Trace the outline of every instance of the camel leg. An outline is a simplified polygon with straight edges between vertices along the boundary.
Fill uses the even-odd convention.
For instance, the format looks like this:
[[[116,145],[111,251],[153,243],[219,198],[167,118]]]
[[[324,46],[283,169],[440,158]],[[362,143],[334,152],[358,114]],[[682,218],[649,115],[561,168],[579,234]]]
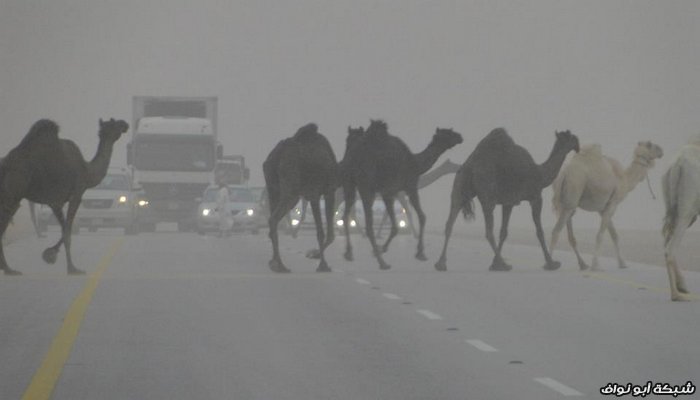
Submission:
[[[54,264],[56,261],[59,250],[60,252],[60,247],[64,242],[64,237],[63,233],[65,229],[66,223],[65,217],[62,208],[57,206],[50,206],[55,217],[61,228],[61,236],[57,242],[52,246],[45,249],[42,253],[42,257],[44,261],[48,264]]]
[[[459,204],[453,200],[451,201],[450,212],[446,224],[444,233],[445,235],[444,242],[441,254],[439,259],[435,265],[435,269],[439,271],[447,271],[446,260],[446,254],[448,243],[452,233],[454,223],[460,211]]]
[[[319,247],[319,254],[320,262],[317,268],[316,272],[329,272],[331,271],[326,262],[325,257],[324,251],[325,247],[325,237],[323,225],[323,221],[320,209],[320,202],[318,197],[311,199],[310,203],[316,229],[317,236],[317,240]]]
[[[324,196],[324,201],[326,205],[325,209],[327,229],[326,237],[326,241],[324,245],[324,251],[335,239],[335,225],[334,221],[335,213],[337,208],[335,205],[335,190],[330,190]]]
[[[62,233],[64,245],[66,251],[67,269],[68,274],[75,275],[85,274],[85,272],[75,267],[72,260],[71,249],[71,242],[72,228],[75,217],[81,202],[82,192],[80,196],[74,196],[69,202],[67,213],[67,220]]]
[[[385,205],[386,211],[385,216],[386,218],[387,214],[391,224],[390,227],[390,234],[383,246],[382,251],[387,253],[389,245],[398,233],[398,231],[394,209],[394,198],[390,196],[383,196],[383,200]]]
[[[2,240],[12,217],[20,205],[18,200],[15,205],[13,206],[0,207],[0,267],[5,275],[21,275],[21,272],[10,268],[7,263],[4,253],[4,247],[2,243]]]
[[[550,254],[547,248],[541,222],[542,199],[540,195],[538,197],[530,202],[532,214],[533,221],[535,225],[537,237],[540,243],[545,259],[546,263],[544,267],[545,270],[555,270],[561,267],[561,263],[552,259]]]
[[[567,229],[569,242],[573,249],[577,258],[579,265],[581,271],[589,269],[589,267],[578,251],[576,237],[575,239],[573,228],[573,221],[571,217],[567,222]]]
[[[671,297],[672,301],[689,301],[690,299],[685,295],[688,291],[681,273],[679,269],[676,257],[676,252],[680,244],[688,226],[688,222],[691,218],[685,213],[681,213],[679,210],[673,231],[665,248],[665,257],[669,278],[671,293]]]
[[[301,228],[302,224],[306,217],[306,215],[308,203],[305,199],[302,199],[301,210],[300,219],[299,217],[299,222],[296,226],[292,226],[292,230],[291,234],[292,238],[297,238],[299,232]]]
[[[417,188],[411,188],[408,192],[410,202],[413,207],[416,211],[419,221],[419,235],[417,247],[417,252],[415,258],[422,261],[427,261],[427,258],[424,253],[424,232],[426,220],[426,216],[422,209],[419,198]]]
[[[560,210],[558,216],[557,221],[552,231],[549,248],[552,254],[553,254],[555,248],[558,242],[559,236],[561,231],[571,216],[573,216],[573,210]]]
[[[493,262],[489,270],[507,271],[511,270],[512,266],[506,263],[501,254],[503,246],[508,234],[508,226],[513,206],[511,205],[502,205],[502,223],[499,238],[499,242],[495,251],[495,254]]]
[[[382,218],[375,234],[377,239],[381,238],[382,237],[381,233],[383,229],[383,227],[389,217],[388,213],[386,211],[382,217]],[[385,252],[388,250],[384,249],[383,251]]]
[[[375,197],[375,193],[370,190],[362,191],[361,189],[360,194],[362,200],[365,217],[365,228],[367,236],[372,246],[373,252],[379,263],[380,269],[387,270],[392,267],[384,261],[382,254],[376,242],[373,226],[373,212],[372,207]]]
[[[482,205],[482,210],[484,215],[485,225],[485,234],[486,238],[492,249],[494,253],[494,259],[490,268],[488,269],[493,270],[496,259],[497,251],[497,244],[495,240],[493,229],[494,229],[494,218],[493,214],[496,205],[492,203],[488,203],[484,201],[480,201]]]
[[[619,268],[626,268],[627,266],[621,255],[619,247],[619,237],[612,220],[610,220],[608,226],[608,231],[610,235],[614,245],[618,261]]]
[[[596,240],[593,257],[591,268],[591,270],[601,270],[598,257],[599,252],[605,232],[607,231],[610,224],[612,215],[614,212],[614,208],[609,208],[600,213],[601,219],[599,229],[596,236]]]
[[[298,201],[299,197],[297,196],[288,196],[288,197],[280,199],[276,207],[269,217],[269,236],[271,240],[273,249],[273,256],[269,263],[269,267],[273,272],[286,273],[291,271],[282,263],[279,251],[278,222],[291,210]]]
[[[346,244],[346,249],[344,254],[344,258],[348,261],[353,261],[353,253],[351,241],[350,236],[350,215],[354,207],[355,203],[356,194],[356,190],[354,186],[345,186],[344,189],[344,194],[345,202],[343,217],[343,229],[345,234]]]

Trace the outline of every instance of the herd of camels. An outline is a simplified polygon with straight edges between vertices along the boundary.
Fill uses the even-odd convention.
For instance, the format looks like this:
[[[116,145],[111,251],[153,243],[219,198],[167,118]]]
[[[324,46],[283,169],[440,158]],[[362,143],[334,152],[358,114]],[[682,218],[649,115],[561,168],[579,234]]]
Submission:
[[[565,224],[581,270],[598,268],[598,252],[605,232],[609,233],[614,243],[620,268],[626,267],[618,246],[618,237],[612,218],[617,208],[631,190],[648,176],[648,171],[663,154],[661,147],[650,142],[639,142],[634,150],[632,163],[626,168],[603,153],[600,145],[580,146],[578,138],[569,131],[555,132],[555,140],[549,158],[537,165],[528,151],[514,142],[505,129],[497,128],[482,139],[464,163],[449,172],[455,172],[442,252],[434,267],[439,271],[447,270],[447,250],[454,223],[461,211],[467,219],[474,217],[474,197],[479,200],[485,219],[486,237],[494,253],[491,270],[507,271],[513,268],[501,257],[512,209],[522,201],[529,201],[538,239],[544,255],[546,270],[556,270],[562,265],[550,255]],[[269,267],[276,272],[290,272],[280,258],[277,225],[302,198],[310,203],[316,227],[318,244],[319,272],[330,271],[324,252],[334,239],[334,216],[336,207],[325,207],[326,230],[323,226],[321,199],[328,205],[354,204],[358,192],[364,208],[366,234],[381,269],[391,269],[383,255],[398,232],[393,204],[395,199],[407,197],[418,218],[419,226],[416,259],[426,261],[423,238],[426,219],[419,200],[420,179],[446,151],[463,142],[463,136],[451,129],[437,128],[428,146],[420,153],[413,153],[401,139],[389,133],[387,124],[380,120],[371,120],[368,128],[349,128],[343,160],[338,161],[329,142],[314,123],[303,126],[291,137],[280,141],[262,164],[270,208],[269,231],[273,252]],[[106,174],[115,142],[130,128],[124,120],[99,121],[99,144],[94,157],[87,162],[74,142],[58,137],[59,127],[54,121],[43,119],[33,124],[23,140],[0,161],[0,238],[4,234],[22,199],[50,206],[62,228],[59,242],[43,251],[43,260],[54,264],[61,245],[65,247],[68,274],[82,274],[71,259],[71,234],[73,222],[84,191],[99,184]],[[666,210],[662,228],[672,301],[689,301],[688,291],[676,260],[676,251],[684,234],[700,213],[700,142],[700,138],[685,145],[663,177],[662,184]],[[584,261],[577,248],[571,220],[578,208],[599,213],[601,220],[591,267]],[[378,246],[373,227],[372,205],[378,195],[384,201],[391,225],[390,235],[382,245]],[[542,191],[551,185],[554,191],[553,204],[558,218],[547,246],[541,223],[543,202]],[[352,209],[344,206],[343,218],[346,242],[345,258],[352,261],[353,253],[348,222]],[[495,205],[502,205],[502,222],[498,242],[493,234]],[[8,266],[0,243],[0,268],[7,275],[21,274]]]

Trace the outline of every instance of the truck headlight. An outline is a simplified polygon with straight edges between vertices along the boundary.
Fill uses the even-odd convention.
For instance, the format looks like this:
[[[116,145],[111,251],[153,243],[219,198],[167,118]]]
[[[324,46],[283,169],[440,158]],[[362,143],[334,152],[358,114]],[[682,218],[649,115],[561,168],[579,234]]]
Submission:
[[[339,220],[337,220],[336,223],[338,227],[342,227],[344,225],[344,221],[341,219]]]
[[[253,216],[254,214],[254,209],[248,209],[247,208],[246,213],[248,216]]]
[[[291,221],[291,225],[294,226],[295,226],[299,225],[300,221],[297,219],[292,219]]]
[[[123,195],[119,197],[118,201],[121,205],[122,204],[126,203],[128,199],[127,196]]]
[[[405,228],[407,225],[406,221],[402,220],[401,219],[398,224],[400,228]]]
[[[143,200],[143,199],[138,201],[138,205],[141,207],[145,207],[149,205],[149,202],[147,200]]]
[[[202,215],[206,217],[207,216],[210,214],[211,210],[206,208],[202,210]]]
[[[357,225],[355,220],[350,220],[350,226],[354,228]]]

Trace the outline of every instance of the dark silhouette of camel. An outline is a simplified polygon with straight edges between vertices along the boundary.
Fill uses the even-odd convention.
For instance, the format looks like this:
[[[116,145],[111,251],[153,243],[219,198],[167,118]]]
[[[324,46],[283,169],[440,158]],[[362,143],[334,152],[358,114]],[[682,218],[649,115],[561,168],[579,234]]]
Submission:
[[[293,137],[280,141],[268,156],[263,164],[263,168],[270,207],[269,234],[273,248],[273,256],[269,264],[273,272],[290,272],[280,259],[277,226],[279,222],[297,203],[300,197],[310,202],[315,222],[320,253],[320,263],[316,271],[321,272],[330,271],[324,256],[324,250],[334,239],[333,223],[334,207],[326,206],[325,211],[327,223],[327,235],[324,235],[320,206],[321,196],[326,205],[335,205],[335,193],[338,183],[338,163],[328,140],[318,132],[318,127],[314,124],[309,124],[300,128]]]
[[[342,175],[345,203],[349,207],[345,208],[343,218],[347,244],[345,257],[348,261],[353,259],[349,231],[349,218],[352,206],[355,202],[355,193],[357,189],[362,200],[365,217],[365,230],[381,269],[391,268],[383,259],[382,255],[398,232],[393,204],[398,192],[405,191],[418,216],[420,224],[416,258],[422,260],[427,259],[424,253],[423,236],[426,217],[421,207],[418,194],[418,181],[420,176],[431,168],[441,154],[463,141],[462,136],[451,129],[437,129],[430,143],[424,151],[413,154],[402,140],[388,133],[387,123],[379,120],[372,120],[366,132],[359,141],[346,151],[346,170]],[[391,232],[383,246],[382,251],[377,247],[373,227],[372,204],[377,194],[381,195],[391,222]]]
[[[10,220],[18,208],[21,200],[25,198],[32,202],[49,205],[62,228],[62,236],[55,245],[46,249],[42,255],[46,263],[54,264],[61,244],[66,248],[67,268],[68,274],[80,274],[85,273],[74,266],[71,255],[71,232],[74,218],[79,207],[84,191],[99,184],[106,174],[111,157],[114,144],[128,128],[128,124],[122,120],[99,121],[99,142],[97,152],[90,162],[86,162],[75,142],[58,138],[59,127],[54,121],[43,119],[35,123],[18,146],[11,150],[0,166],[0,237],[4,234]],[[19,271],[11,269],[7,264],[1,244],[0,246],[0,268],[8,275],[19,275]],[[67,216],[64,218],[63,207],[68,202]]]
[[[542,165],[537,165],[527,150],[516,144],[503,128],[496,128],[481,141],[456,174],[452,189],[450,210],[445,229],[445,240],[441,255],[434,267],[440,271],[446,271],[446,250],[455,220],[460,210],[464,212],[465,218],[474,218],[473,198],[478,196],[485,218],[486,236],[495,254],[490,270],[509,270],[513,268],[502,259],[501,252],[506,237],[510,215],[513,207],[523,201],[530,203],[537,236],[541,245],[546,262],[544,269],[553,270],[560,267],[560,263],[552,260],[545,243],[543,231],[541,226],[542,190],[553,182],[557,175],[567,154],[571,151],[579,152],[579,142],[577,137],[568,131],[555,132],[556,140],[549,158]],[[502,205],[502,224],[500,234],[500,242],[496,245],[493,230],[493,214],[495,205]]]

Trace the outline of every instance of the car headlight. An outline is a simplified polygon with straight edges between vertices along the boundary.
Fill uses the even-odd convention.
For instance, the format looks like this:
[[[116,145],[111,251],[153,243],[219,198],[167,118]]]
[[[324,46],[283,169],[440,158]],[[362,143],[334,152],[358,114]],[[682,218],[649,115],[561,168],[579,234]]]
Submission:
[[[354,228],[357,225],[355,220],[350,220],[350,226]]]
[[[405,228],[407,225],[406,221],[402,220],[401,219],[398,224],[400,228]]]
[[[341,219],[336,221],[337,226],[342,227],[344,225],[344,221]]]
[[[251,208],[246,210],[246,214],[249,216],[253,216],[254,214],[254,209]]]
[[[143,199],[138,201],[138,205],[141,207],[145,207],[149,205],[149,202],[147,200],[143,200]]]
[[[211,210],[206,208],[202,210],[202,215],[206,217],[207,216],[210,214]]]
[[[122,204],[126,203],[128,199],[127,196],[123,195],[119,197],[118,202]]]
[[[299,225],[300,221],[297,219],[292,219],[291,221],[291,225],[294,226],[295,226]]]

